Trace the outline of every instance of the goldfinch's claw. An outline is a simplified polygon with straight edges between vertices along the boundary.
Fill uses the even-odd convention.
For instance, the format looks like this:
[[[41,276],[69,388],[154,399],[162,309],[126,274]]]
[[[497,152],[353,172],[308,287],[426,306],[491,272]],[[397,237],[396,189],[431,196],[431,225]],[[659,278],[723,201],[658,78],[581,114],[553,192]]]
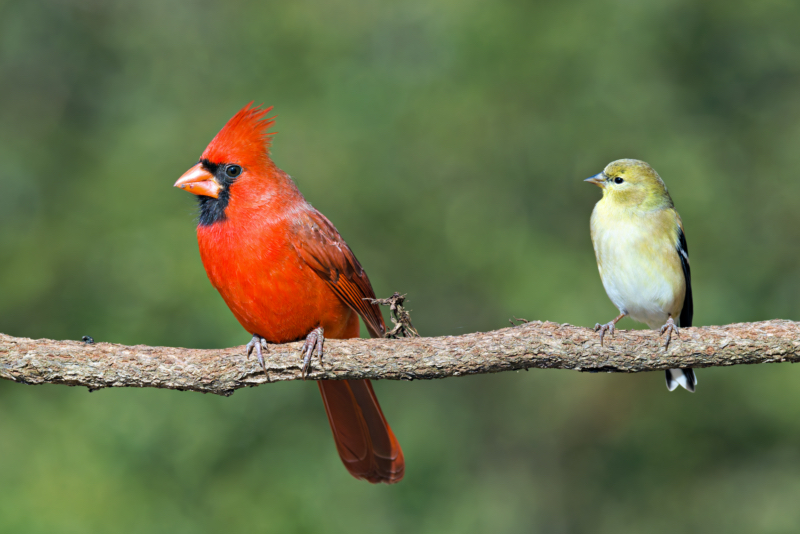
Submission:
[[[246,346],[248,360],[254,349],[256,353],[258,361],[261,365],[268,380],[270,379],[265,365],[265,361],[263,357],[262,349],[267,352],[268,350],[267,340],[256,334],[254,334],[252,339]]]
[[[660,336],[667,332],[667,338],[664,347],[665,351],[667,349],[671,340],[671,336],[673,332],[679,337],[680,334],[679,328],[676,326],[672,317],[670,317],[664,326],[661,327],[660,332]]]
[[[594,329],[596,332],[600,331],[600,339],[601,347],[603,346],[603,342],[605,334],[608,333],[613,337],[615,329],[615,321],[610,322],[602,325],[598,323],[595,325]]]
[[[301,353],[303,354],[303,364],[301,372],[301,375],[303,379],[307,376],[311,361],[314,354],[315,350],[320,360],[320,365],[322,362],[324,335],[324,331],[322,327],[318,327],[309,333],[301,349]]]

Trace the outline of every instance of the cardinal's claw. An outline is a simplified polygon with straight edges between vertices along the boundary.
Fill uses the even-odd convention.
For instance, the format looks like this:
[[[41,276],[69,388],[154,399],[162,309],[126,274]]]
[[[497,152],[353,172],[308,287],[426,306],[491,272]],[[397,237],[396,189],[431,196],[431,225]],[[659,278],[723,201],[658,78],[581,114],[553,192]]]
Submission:
[[[266,339],[256,334],[254,334],[250,342],[246,345],[247,353],[247,358],[249,358],[255,348],[255,350],[258,361],[261,365],[267,378],[269,378],[262,352],[262,350],[269,351]]]
[[[612,337],[615,331],[615,320],[610,322],[602,325],[598,323],[595,325],[594,330],[600,332],[600,338],[601,348],[603,345],[604,337],[607,331]]]
[[[671,339],[672,332],[679,336],[680,334],[679,328],[676,326],[672,317],[669,317],[665,325],[661,327],[660,332],[660,336],[667,332],[667,339],[664,346],[665,351],[668,347]]]
[[[309,333],[301,349],[301,353],[303,354],[303,364],[301,372],[301,375],[304,380],[307,375],[315,349],[322,365],[322,361],[324,338],[324,331],[322,327],[318,327]]]

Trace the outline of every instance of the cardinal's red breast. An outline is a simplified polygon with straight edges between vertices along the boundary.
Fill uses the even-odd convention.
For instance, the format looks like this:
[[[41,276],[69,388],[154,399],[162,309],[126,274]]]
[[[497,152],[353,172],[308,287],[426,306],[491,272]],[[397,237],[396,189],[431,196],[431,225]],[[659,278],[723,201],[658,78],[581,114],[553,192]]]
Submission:
[[[221,295],[237,319],[248,332],[260,335],[272,343],[283,343],[304,339],[312,329],[322,326],[326,337],[335,338],[359,337],[358,317],[330,288],[323,279],[302,260],[294,246],[297,229],[313,208],[304,201],[298,202],[299,206],[281,210],[276,213],[290,213],[291,217],[266,216],[259,220],[250,218],[249,224],[236,224],[242,214],[236,212],[237,207],[233,197],[226,211],[226,219],[210,226],[197,228],[201,257],[211,282]]]

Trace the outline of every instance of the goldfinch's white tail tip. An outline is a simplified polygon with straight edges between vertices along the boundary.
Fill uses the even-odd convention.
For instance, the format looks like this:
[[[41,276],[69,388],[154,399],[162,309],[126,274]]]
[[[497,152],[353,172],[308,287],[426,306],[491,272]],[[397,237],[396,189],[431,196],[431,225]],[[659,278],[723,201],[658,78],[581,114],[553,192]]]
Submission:
[[[666,382],[668,390],[671,391],[675,390],[679,385],[691,392],[695,392],[695,387],[697,383],[697,379],[693,369],[671,369],[666,371]]]

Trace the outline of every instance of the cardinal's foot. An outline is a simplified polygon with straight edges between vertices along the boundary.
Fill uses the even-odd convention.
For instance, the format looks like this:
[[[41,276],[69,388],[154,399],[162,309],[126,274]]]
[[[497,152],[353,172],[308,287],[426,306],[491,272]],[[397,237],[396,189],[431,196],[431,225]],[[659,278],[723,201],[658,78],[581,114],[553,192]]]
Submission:
[[[322,361],[324,338],[324,331],[322,327],[318,327],[309,333],[301,349],[301,353],[303,354],[303,364],[301,374],[304,380],[307,375],[310,364],[316,348],[316,353],[320,360],[320,365]]]
[[[246,345],[248,360],[254,349],[256,353],[258,361],[261,365],[267,378],[269,378],[265,364],[265,361],[263,357],[262,350],[269,351],[266,339],[254,333],[252,340]]]
[[[595,331],[600,333],[600,338],[601,346],[603,346],[603,342],[605,334],[608,333],[613,336],[615,329],[615,320],[605,324],[601,324],[597,323],[594,328]]]
[[[670,317],[667,321],[665,325],[661,327],[660,331],[660,335],[663,335],[666,331],[667,337],[664,347],[665,351],[667,349],[670,342],[673,331],[678,337],[680,334],[678,327],[676,326],[672,317]]]

